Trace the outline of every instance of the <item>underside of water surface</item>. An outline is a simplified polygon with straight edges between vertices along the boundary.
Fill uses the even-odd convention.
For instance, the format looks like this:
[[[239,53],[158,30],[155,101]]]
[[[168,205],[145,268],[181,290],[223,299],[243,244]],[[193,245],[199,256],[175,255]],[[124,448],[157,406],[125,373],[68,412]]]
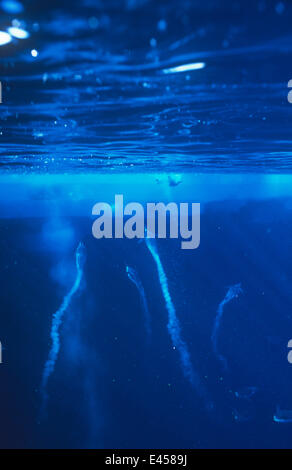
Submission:
[[[0,106],[0,412],[0,448],[194,449],[201,448],[290,448],[292,427],[292,357],[292,245],[291,102],[292,4],[287,0],[220,0],[98,0],[48,1],[0,0],[0,77],[2,102]],[[146,204],[159,203],[177,205],[200,203],[200,218],[195,249],[182,249],[182,237],[151,237]],[[114,236],[118,221],[117,195],[123,198],[123,208],[134,202],[141,206],[142,237]],[[112,223],[112,237],[96,238],[94,228],[96,203],[107,203]],[[188,230],[194,221],[188,213]]]
[[[292,45],[291,26],[292,5],[287,1],[226,1],[128,0],[76,0],[70,3],[53,1],[39,3],[33,0],[24,4],[20,13],[9,13],[3,6],[17,0],[2,0],[1,27],[4,32],[13,24],[30,35],[25,40],[12,37],[8,44],[0,46],[2,91],[0,164],[4,170],[45,172],[84,171],[120,171],[126,169],[134,171],[194,170],[215,171],[289,171],[291,167],[291,123],[292,109],[287,100]]]

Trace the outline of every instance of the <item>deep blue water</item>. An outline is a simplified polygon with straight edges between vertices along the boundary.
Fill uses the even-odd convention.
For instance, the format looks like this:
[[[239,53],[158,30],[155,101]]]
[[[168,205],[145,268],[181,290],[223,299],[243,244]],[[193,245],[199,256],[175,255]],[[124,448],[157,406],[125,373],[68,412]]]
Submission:
[[[291,410],[291,367],[287,359],[287,343],[291,336],[291,240],[290,231],[292,212],[291,176],[255,175],[227,175],[183,175],[181,185],[170,186],[167,178],[158,184],[154,175],[120,175],[109,181],[108,175],[34,176],[1,176],[1,339],[4,347],[1,368],[1,413],[2,419],[1,446],[6,447],[105,447],[109,448],[156,447],[289,447],[291,424],[276,423],[272,420],[278,408]],[[169,290],[194,369],[200,378],[202,394],[184,378],[178,352],[173,346],[167,327],[167,312],[154,261],[144,241],[122,239],[100,240],[93,239],[91,208],[96,200],[112,201],[116,190],[144,204],[152,196],[154,200],[189,201],[199,200],[201,204],[201,244],[197,250],[181,250],[180,240],[156,240],[157,249],[168,280]],[[60,306],[76,278],[75,250],[81,240],[87,251],[82,282],[64,316],[60,331],[60,353],[47,387],[49,397],[46,416],[40,417],[41,395],[40,382],[49,349],[52,315]],[[218,335],[218,349],[229,365],[224,370],[212,347],[212,336],[217,310],[229,287],[241,282],[242,293],[225,306]],[[136,272],[143,286],[150,314],[152,335],[148,339],[143,309],[138,290],[127,274],[125,266],[131,266]],[[212,410],[206,407],[206,400],[213,402]]]
[[[292,243],[291,106],[287,99],[291,67],[292,38],[291,33],[292,7],[289,1],[92,0],[51,2],[1,0],[0,33],[13,25],[28,32],[30,37],[0,45],[0,62],[3,102],[0,106],[0,340],[3,347],[0,369],[0,448],[223,448],[291,447],[292,417],[292,366],[288,361],[288,342],[292,337]],[[92,236],[92,206],[99,201],[113,203],[115,194],[123,194],[126,202],[201,202],[201,243],[196,250],[181,250],[180,240],[156,240],[155,249],[164,273],[164,280],[145,241],[123,239],[97,240]],[[41,383],[52,342],[50,335],[55,312],[63,312],[57,334],[60,348],[45,388]],[[181,328],[174,329],[183,343],[171,336],[165,291],[166,277],[169,297]],[[181,349],[187,352],[196,381],[191,383],[180,360]],[[194,70],[182,71],[176,67],[192,65]],[[225,303],[228,292],[235,296]],[[241,284],[237,291],[228,288]]]

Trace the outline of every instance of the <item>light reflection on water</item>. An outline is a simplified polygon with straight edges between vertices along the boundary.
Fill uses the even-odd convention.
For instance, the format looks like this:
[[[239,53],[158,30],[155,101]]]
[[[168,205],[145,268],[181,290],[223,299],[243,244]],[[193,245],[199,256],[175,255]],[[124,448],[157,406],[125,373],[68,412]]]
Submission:
[[[292,6],[287,4],[285,8],[264,6],[263,2],[254,2],[252,7],[244,2],[225,1],[215,7],[212,1],[202,2],[126,1],[72,2],[69,9],[67,2],[49,2],[41,6],[35,1],[23,5],[13,0],[0,3],[3,11],[0,27],[6,34],[11,26],[30,35],[24,40],[11,35],[11,43],[1,46],[1,79],[3,83],[3,103],[1,107],[1,136],[0,163],[3,170],[49,172],[101,170],[123,171],[127,169],[143,171],[254,171],[285,172],[291,170],[291,145],[290,118],[292,109],[287,100],[290,58],[292,46],[290,29]]]

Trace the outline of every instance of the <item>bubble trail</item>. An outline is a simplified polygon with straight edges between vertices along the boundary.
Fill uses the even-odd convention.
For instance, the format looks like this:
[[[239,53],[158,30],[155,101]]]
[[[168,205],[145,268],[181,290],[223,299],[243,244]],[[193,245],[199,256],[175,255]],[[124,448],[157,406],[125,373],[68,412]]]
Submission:
[[[218,359],[221,363],[224,369],[227,370],[228,368],[227,361],[225,357],[218,351],[218,336],[220,325],[222,318],[225,305],[235,298],[236,298],[243,292],[241,286],[241,282],[230,287],[229,288],[224,298],[221,302],[218,307],[212,334],[211,338],[212,342],[213,348],[214,353]]]
[[[149,238],[146,235],[145,240],[146,244],[156,264],[160,284],[168,314],[168,321],[167,328],[174,348],[179,352],[183,373],[186,378],[195,389],[199,396],[204,399],[206,408],[209,410],[213,410],[213,404],[207,397],[207,392],[197,373],[193,368],[189,352],[186,344],[181,335],[181,329],[179,319],[177,318],[176,311],[169,292],[167,277],[161,262],[154,240]]]
[[[145,321],[145,326],[148,339],[150,338],[151,334],[151,319],[146,298],[145,291],[141,281],[137,273],[134,269],[129,266],[126,266],[126,271],[129,278],[134,284],[137,288],[139,292],[144,313]]]
[[[77,273],[75,281],[69,293],[65,296],[59,309],[52,315],[52,323],[50,337],[51,335],[51,346],[47,360],[44,366],[40,390],[42,399],[41,415],[45,414],[48,399],[47,386],[49,378],[54,371],[60,348],[60,340],[59,329],[61,325],[63,317],[70,304],[72,298],[79,289],[83,274],[83,269],[86,257],[84,244],[80,242],[76,251],[76,263]]]

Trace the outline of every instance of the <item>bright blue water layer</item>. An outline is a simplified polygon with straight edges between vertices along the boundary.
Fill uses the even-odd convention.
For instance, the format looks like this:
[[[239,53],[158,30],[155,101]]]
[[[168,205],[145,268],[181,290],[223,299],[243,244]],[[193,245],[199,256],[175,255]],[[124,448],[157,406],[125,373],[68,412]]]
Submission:
[[[108,170],[171,171],[196,169],[206,171],[261,171],[282,172],[291,170],[291,131],[292,107],[287,100],[287,85],[291,75],[292,38],[291,33],[292,5],[286,1],[223,1],[127,0],[81,1],[40,3],[34,0],[16,5],[14,1],[3,0],[0,27],[4,32],[13,24],[27,31],[31,37],[24,39],[14,39],[8,44],[0,46],[3,101],[1,108],[1,136],[0,162],[2,169],[57,172],[68,171]],[[189,64],[197,64],[193,71]]]
[[[290,433],[292,408],[291,391],[292,368],[287,359],[287,345],[292,336],[292,245],[291,239],[292,213],[292,177],[288,175],[191,175],[149,174],[131,175],[60,175],[5,175],[1,175],[0,210],[1,294],[0,339],[3,345],[3,362],[0,366],[1,394],[1,447],[203,448],[210,447],[291,447]],[[92,205],[98,201],[113,203],[116,192],[125,193],[125,202],[136,201],[144,204],[149,201],[201,202],[201,243],[197,250],[182,250],[180,240],[155,240],[148,244],[129,239],[97,240],[92,236]],[[54,358],[48,374],[47,359]],[[174,175],[179,184],[173,185]]]

